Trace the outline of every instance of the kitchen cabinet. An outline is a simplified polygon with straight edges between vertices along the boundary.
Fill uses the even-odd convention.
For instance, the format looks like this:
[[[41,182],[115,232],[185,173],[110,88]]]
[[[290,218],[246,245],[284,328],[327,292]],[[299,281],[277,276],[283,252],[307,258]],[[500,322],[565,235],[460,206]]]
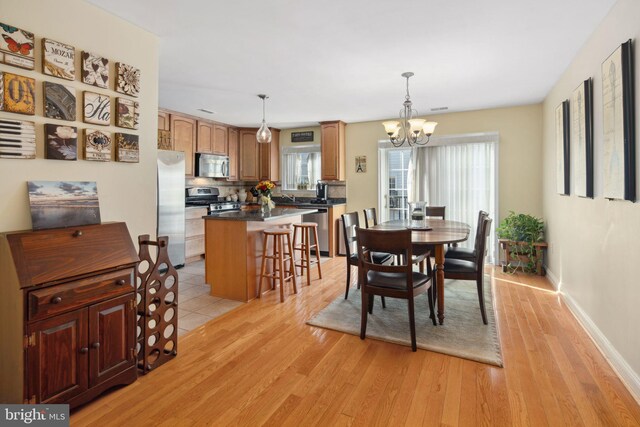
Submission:
[[[344,181],[346,178],[345,161],[345,123],[341,121],[332,121],[328,122],[321,122],[321,180],[337,180]]]
[[[214,124],[213,127],[213,140],[212,153],[219,155],[228,155],[228,127],[218,124]]]
[[[239,129],[239,150],[240,156],[239,169],[240,167],[239,178],[242,181],[258,181],[260,178],[260,168],[259,147],[256,139],[257,129]]]
[[[196,261],[202,258],[205,252],[204,229],[204,221],[202,217],[207,215],[207,207],[187,207],[185,217],[185,262],[188,263]]]
[[[138,258],[125,223],[108,223],[62,229],[0,233],[0,263],[3,273],[0,277],[0,287],[3,293],[0,303],[0,331],[3,347],[0,357],[0,401],[7,403],[51,404],[64,403],[74,407],[87,402],[112,386],[132,383],[137,377],[135,346],[136,321],[135,302],[135,269]]]
[[[279,144],[280,130],[271,128],[272,136],[272,141],[268,144],[258,144],[260,152],[260,180],[280,181],[279,172],[280,153],[279,148]]]
[[[197,131],[196,152],[201,153],[212,153],[213,148],[214,128],[213,124],[207,122],[197,121]]]
[[[239,133],[237,129],[233,128],[228,128],[228,145],[229,167],[229,181],[234,181],[238,180],[239,158],[238,135]]]
[[[176,151],[183,151],[185,154],[185,176],[194,176],[194,155],[196,148],[197,122],[193,119],[179,115],[171,114],[170,119],[170,123],[173,145],[173,149]]]
[[[158,111],[158,130],[168,131],[172,130],[170,128],[170,115],[168,112],[162,111]]]

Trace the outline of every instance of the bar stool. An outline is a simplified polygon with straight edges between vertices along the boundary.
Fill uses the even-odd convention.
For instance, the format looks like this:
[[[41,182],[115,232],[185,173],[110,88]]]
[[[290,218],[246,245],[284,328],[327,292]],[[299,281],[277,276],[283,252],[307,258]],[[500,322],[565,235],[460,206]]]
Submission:
[[[302,276],[305,269],[306,269],[307,285],[310,285],[310,270],[312,265],[317,265],[319,279],[322,279],[317,228],[317,224],[310,222],[302,222],[304,223],[293,224],[294,228],[294,234],[293,238],[294,244],[294,251],[300,251],[300,263],[295,263],[295,267],[300,268],[300,275]],[[315,248],[316,260],[311,260],[310,250]],[[301,237],[301,244],[296,244],[297,240],[298,231],[300,231]],[[311,244],[310,239],[311,231],[313,231],[314,240],[314,244]]]
[[[263,278],[269,278],[273,281],[271,289],[275,289],[276,280],[280,281],[280,300],[284,303],[284,282],[291,280],[293,287],[293,292],[297,294],[295,269],[294,268],[295,264],[292,247],[290,229],[272,228],[263,230],[263,250],[258,297],[260,298],[262,294],[262,286]],[[267,259],[273,260],[273,267],[271,273],[266,273],[266,265]],[[269,237],[272,237],[272,250],[271,255],[267,253]],[[289,261],[289,269],[285,271],[285,262]]]

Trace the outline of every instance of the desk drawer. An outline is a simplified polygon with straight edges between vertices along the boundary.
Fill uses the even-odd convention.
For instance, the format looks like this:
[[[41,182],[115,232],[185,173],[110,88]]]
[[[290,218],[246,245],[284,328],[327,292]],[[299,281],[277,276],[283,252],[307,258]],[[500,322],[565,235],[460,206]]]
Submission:
[[[134,291],[134,271],[131,267],[109,273],[99,275],[30,292],[28,299],[29,320],[39,320],[57,314],[130,292]]]

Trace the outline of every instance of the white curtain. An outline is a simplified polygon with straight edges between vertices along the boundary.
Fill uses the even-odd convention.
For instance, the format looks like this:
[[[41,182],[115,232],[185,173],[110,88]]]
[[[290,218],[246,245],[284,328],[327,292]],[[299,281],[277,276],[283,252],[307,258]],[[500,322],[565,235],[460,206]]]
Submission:
[[[492,142],[484,143],[457,143],[413,148],[412,159],[409,169],[409,201],[425,201],[430,206],[446,206],[446,219],[465,222],[471,226],[470,238],[458,246],[473,247],[477,223],[478,211],[486,210],[494,221],[488,243],[488,253],[492,261],[495,248],[494,234],[496,219],[496,144]]]

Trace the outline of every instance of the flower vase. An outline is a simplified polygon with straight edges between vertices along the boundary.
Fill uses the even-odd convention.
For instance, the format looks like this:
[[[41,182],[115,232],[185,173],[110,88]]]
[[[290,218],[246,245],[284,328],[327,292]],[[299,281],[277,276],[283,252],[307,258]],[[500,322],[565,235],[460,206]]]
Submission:
[[[271,212],[272,204],[270,196],[266,196],[262,195],[260,201],[261,209],[261,213],[264,214],[268,214]]]

